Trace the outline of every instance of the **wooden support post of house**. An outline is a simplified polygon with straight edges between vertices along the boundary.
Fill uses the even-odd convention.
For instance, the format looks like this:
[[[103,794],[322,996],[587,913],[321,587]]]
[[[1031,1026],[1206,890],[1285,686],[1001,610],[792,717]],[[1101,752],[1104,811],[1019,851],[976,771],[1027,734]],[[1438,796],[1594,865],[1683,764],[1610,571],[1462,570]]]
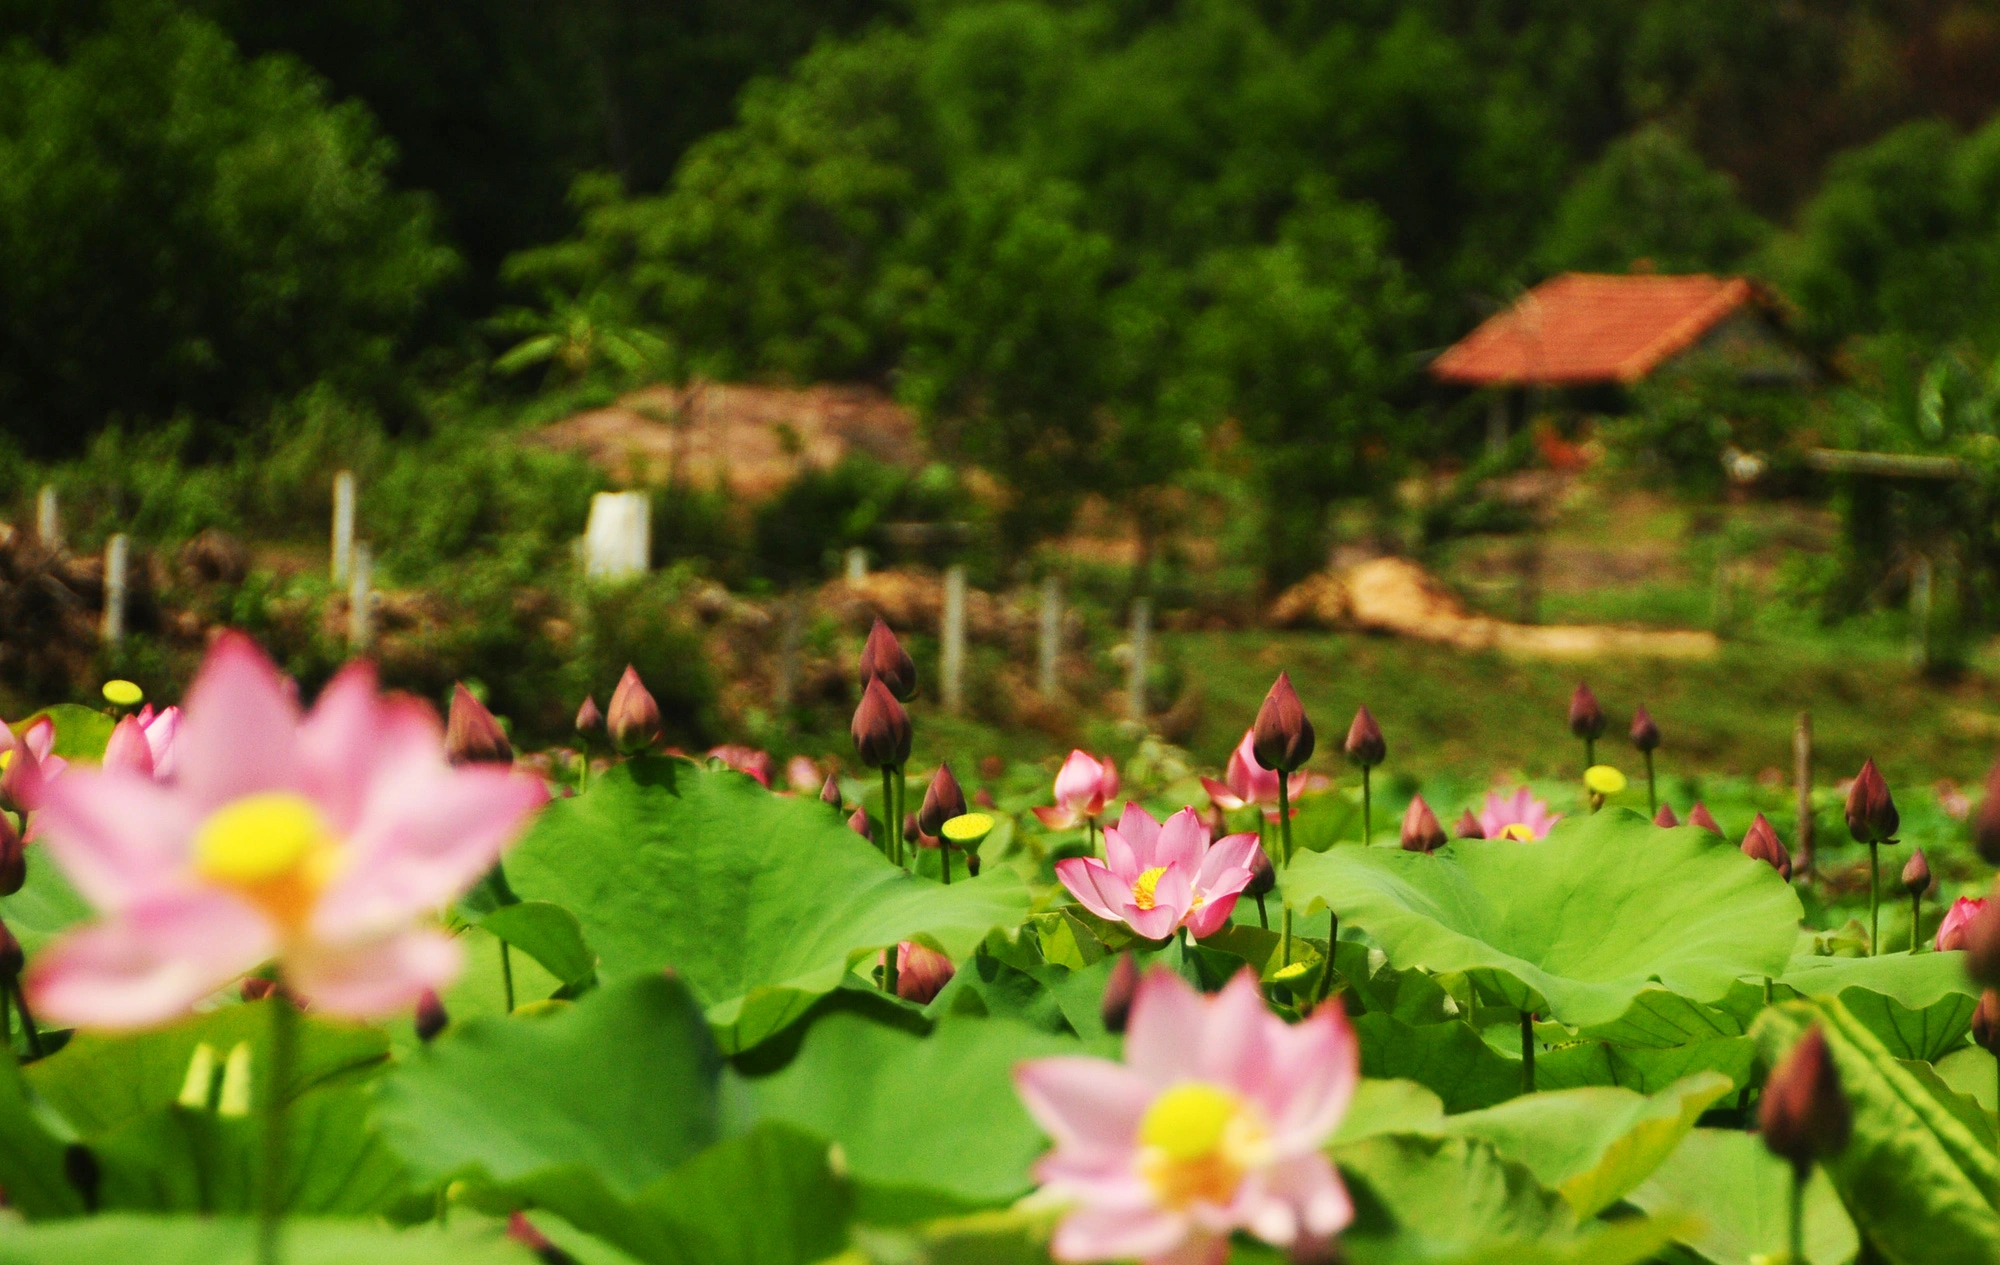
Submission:
[[[330,571],[332,584],[339,585],[348,580],[353,558],[356,504],[356,491],[354,475],[349,471],[340,471],[335,475],[333,489],[333,510]]]
[[[793,595],[780,603],[780,639],[774,693],[774,704],[782,720],[788,722],[797,694],[799,651],[802,632],[802,598]]]
[[[1794,870],[1811,873],[1815,860],[1815,822],[1811,798],[1813,774],[1813,737],[1811,713],[1802,710],[1796,717],[1793,736],[1794,774],[1796,811]]]
[[[54,550],[61,548],[62,539],[58,494],[54,485],[43,485],[38,492],[36,519],[37,540],[45,549]]]
[[[1147,718],[1147,694],[1146,687],[1149,668],[1151,628],[1151,605],[1149,597],[1138,597],[1133,600],[1130,615],[1130,656],[1128,686],[1128,711],[1130,719],[1143,724]]]
[[[349,614],[348,637],[351,652],[357,654],[364,653],[372,646],[373,632],[373,567],[371,551],[367,544],[358,542],[353,546],[349,580]]]
[[[599,492],[593,496],[585,537],[584,558],[585,574],[593,580],[621,580],[645,574],[650,567],[650,500],[645,492]]]
[[[1044,700],[1054,700],[1058,691],[1062,622],[1062,589],[1060,577],[1051,575],[1044,578],[1041,586],[1038,640],[1038,692]]]
[[[941,636],[941,699],[947,713],[957,715],[964,711],[964,680],[966,651],[967,585],[965,567],[954,564],[945,571]]]
[[[104,555],[103,586],[103,608],[101,626],[102,641],[115,651],[122,645],[125,629],[130,554],[129,537],[122,532],[110,536]]]
[[[1509,438],[1509,390],[1503,386],[1492,390],[1489,396],[1486,438],[1486,447],[1489,456],[1497,456],[1505,452]]]

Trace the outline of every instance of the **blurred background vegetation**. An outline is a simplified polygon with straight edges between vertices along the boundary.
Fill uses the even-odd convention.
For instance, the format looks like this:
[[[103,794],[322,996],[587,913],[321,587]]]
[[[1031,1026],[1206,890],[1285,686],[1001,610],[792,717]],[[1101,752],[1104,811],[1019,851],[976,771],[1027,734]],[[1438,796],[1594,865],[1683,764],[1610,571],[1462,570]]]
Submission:
[[[1374,676],[1341,662],[1394,664],[1370,701],[1421,669],[1455,700],[1516,670],[1430,646],[1331,654],[1343,640],[1261,629],[1268,601],[1348,553],[1403,553],[1441,574],[1474,610],[1514,618],[1715,629],[1727,650],[1702,668],[1611,664],[1603,673],[1702,710],[1703,759],[1749,776],[1768,760],[1739,746],[1713,690],[1762,673],[1759,699],[1849,698],[1856,743],[1878,722],[1963,777],[1990,741],[1989,645],[2000,607],[2000,1],[1940,0],[584,0],[0,0],[0,501],[24,530],[39,487],[57,487],[73,551],[130,532],[166,614],[142,619],[120,662],[55,673],[28,651],[0,652],[0,688],[87,693],[112,666],[171,694],[212,622],[251,626],[312,682],[346,654],[324,551],[333,472],[353,469],[387,590],[385,672],[432,697],[464,676],[529,734],[559,738],[579,697],[638,661],[689,743],[746,735],[784,749],[834,725],[843,689],[800,686],[782,705],[716,639],[841,657],[853,632],[834,620],[776,632],[777,604],[834,576],[847,547],[919,569],[958,560],[995,593],[1067,579],[1084,648],[1069,719],[1024,712],[1007,652],[975,654],[975,746],[1094,734],[1129,598],[1150,595],[1164,628],[1157,702],[1217,762],[1244,702],[1226,664],[1263,661],[1226,637],[1293,647],[1343,702]],[[1615,401],[1539,400],[1510,444],[1487,446],[1485,402],[1428,381],[1433,355],[1561,270],[1733,273],[1758,280],[1818,376],[1811,391],[1769,391],[1693,370],[1661,373]],[[921,436],[906,454],[849,453],[750,499],[724,481],[640,480],[536,433],[641,388],[699,383],[864,384],[910,410]],[[593,493],[635,482],[650,489],[657,575],[624,590],[584,586],[574,559]],[[1830,474],[1807,459],[1820,448],[1951,459],[1958,478],[1922,484]],[[1913,593],[1922,588],[1923,642],[1909,668]],[[1524,499],[1520,480],[1554,468],[1562,482]],[[1553,768],[1560,749],[1527,747],[1507,758]],[[755,637],[734,602],[765,605]]]

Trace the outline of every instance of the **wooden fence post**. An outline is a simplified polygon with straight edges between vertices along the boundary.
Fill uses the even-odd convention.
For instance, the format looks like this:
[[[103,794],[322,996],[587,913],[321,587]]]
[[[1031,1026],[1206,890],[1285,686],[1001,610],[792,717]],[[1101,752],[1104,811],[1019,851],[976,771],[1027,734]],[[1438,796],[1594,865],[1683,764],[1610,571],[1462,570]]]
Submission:
[[[1796,854],[1795,869],[1810,873],[1815,865],[1816,849],[1816,826],[1811,799],[1813,772],[1813,732],[1810,712],[1801,710],[1796,717],[1793,738],[1794,774],[1796,805]]]
[[[1146,685],[1149,665],[1151,626],[1151,605],[1149,597],[1138,597],[1133,600],[1130,615],[1130,643],[1131,655],[1128,684],[1128,710],[1130,719],[1144,724],[1147,717]]]
[[[941,659],[941,699],[946,712],[955,715],[961,714],[964,707],[964,681],[966,646],[966,572],[962,564],[947,567],[944,578]]]
[[[349,635],[350,650],[357,654],[366,652],[372,646],[373,632],[373,611],[372,556],[368,544],[358,542],[353,546],[349,582]]]
[[[104,602],[102,615],[101,634],[103,642],[114,650],[121,646],[125,630],[125,610],[127,601],[129,558],[129,537],[122,532],[109,537],[104,556]]]
[[[1038,690],[1044,700],[1053,701],[1057,696],[1062,625],[1062,586],[1059,577],[1051,575],[1044,578],[1041,588],[1038,641]]]
[[[333,492],[334,500],[331,548],[331,580],[336,586],[348,581],[353,560],[356,499],[354,475],[349,471],[341,471],[335,474]]]
[[[54,485],[45,485],[40,488],[37,499],[37,539],[46,549],[55,550],[61,548],[62,540],[58,495]]]

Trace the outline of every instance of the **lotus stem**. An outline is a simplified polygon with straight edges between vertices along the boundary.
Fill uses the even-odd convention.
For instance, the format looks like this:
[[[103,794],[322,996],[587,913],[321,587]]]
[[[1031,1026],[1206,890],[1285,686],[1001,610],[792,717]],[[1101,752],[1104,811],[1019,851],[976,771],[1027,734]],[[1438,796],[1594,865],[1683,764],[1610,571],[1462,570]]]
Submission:
[[[905,820],[907,791],[905,769],[900,765],[895,768],[895,796],[894,829],[897,842],[899,861],[912,871],[916,868],[914,856],[910,855],[908,841],[904,839],[903,824]]]
[[[1870,884],[1870,935],[1869,956],[1879,955],[1879,901],[1880,889],[1879,862],[1879,844],[1872,841],[1869,845],[1871,883]]]
[[[947,886],[951,884],[951,877],[950,846],[941,839],[938,850],[940,856],[942,871],[942,883]]]
[[[11,1056],[13,1048],[12,1023],[11,989],[5,980],[0,980],[0,1044]]]
[[[1921,921],[1922,891],[1912,893],[1912,922],[1910,932],[1910,952],[1913,957],[1919,952],[1920,940],[1919,926]]]
[[[1647,750],[1643,752],[1646,770],[1648,793],[1648,815],[1657,815],[1658,808],[1656,790],[1656,783],[1653,751]]]
[[[884,953],[883,986],[884,992],[894,998],[898,992],[898,960],[900,943],[892,943]]]
[[[506,1013],[511,1015],[516,1007],[514,980],[511,964],[511,952],[509,943],[502,939],[499,943],[499,952],[502,975]]]
[[[1803,1246],[1804,1195],[1808,1173],[1795,1165],[1790,1195],[1789,1222],[1789,1259],[1792,1265],[1809,1265]]]
[[[1260,894],[1254,898],[1259,912],[1260,928],[1269,930],[1268,915],[1264,896]]]
[[[1583,737],[1586,753],[1586,759],[1585,764],[1586,770],[1596,765],[1594,754],[1595,739],[1591,737]]]
[[[1372,815],[1371,770],[1366,764],[1361,769],[1363,796],[1363,808],[1364,824],[1362,844],[1365,846],[1372,842]]]
[[[882,850],[887,859],[901,866],[900,820],[892,820],[895,814],[894,793],[894,776],[891,768],[886,764],[881,767],[882,793],[881,821],[883,825]]]
[[[1524,1094],[1535,1093],[1536,1083],[1534,1066],[1535,1056],[1533,1026],[1533,1015],[1532,1011],[1522,1010],[1520,1017],[1522,1053],[1522,1085]]]
[[[1281,858],[1288,875],[1292,848],[1289,809],[1288,776],[1281,770],[1277,783]],[[1281,895],[1281,967],[1292,965],[1294,915],[1288,885]]]
[[[20,978],[17,974],[11,981],[11,993],[24,1030],[31,1058],[38,1060],[45,1056],[45,1050],[38,1027],[28,1004]],[[10,990],[5,987],[0,987],[0,995]]]
[[[262,1106],[263,1124],[263,1171],[259,1194],[258,1265],[280,1265],[285,1204],[287,1151],[285,1094],[297,1059],[299,1012],[281,979],[269,999],[271,1010],[271,1049]]]

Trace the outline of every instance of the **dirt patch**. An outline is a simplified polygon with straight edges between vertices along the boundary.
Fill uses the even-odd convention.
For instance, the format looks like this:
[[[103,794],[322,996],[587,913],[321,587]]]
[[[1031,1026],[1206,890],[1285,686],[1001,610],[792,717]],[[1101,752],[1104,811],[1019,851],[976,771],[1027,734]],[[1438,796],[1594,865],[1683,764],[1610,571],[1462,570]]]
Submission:
[[[886,395],[870,387],[822,384],[802,389],[697,382],[686,387],[656,386],[633,392],[610,407],[580,413],[534,432],[530,442],[579,451],[627,485],[657,485],[677,478],[701,486],[722,486],[740,497],[759,498],[775,493],[806,468],[828,468],[852,453],[862,453],[886,462],[914,466],[926,459],[915,416]]]
[[[1268,619],[1277,626],[1357,629],[1444,643],[1470,650],[1490,649],[1524,657],[1562,659],[1632,656],[1696,659],[1712,657],[1720,648],[1713,634],[1701,631],[1625,629],[1593,625],[1524,625],[1471,614],[1452,589],[1415,563],[1403,558],[1377,558],[1331,573],[1316,574],[1285,592],[1272,604]]]

